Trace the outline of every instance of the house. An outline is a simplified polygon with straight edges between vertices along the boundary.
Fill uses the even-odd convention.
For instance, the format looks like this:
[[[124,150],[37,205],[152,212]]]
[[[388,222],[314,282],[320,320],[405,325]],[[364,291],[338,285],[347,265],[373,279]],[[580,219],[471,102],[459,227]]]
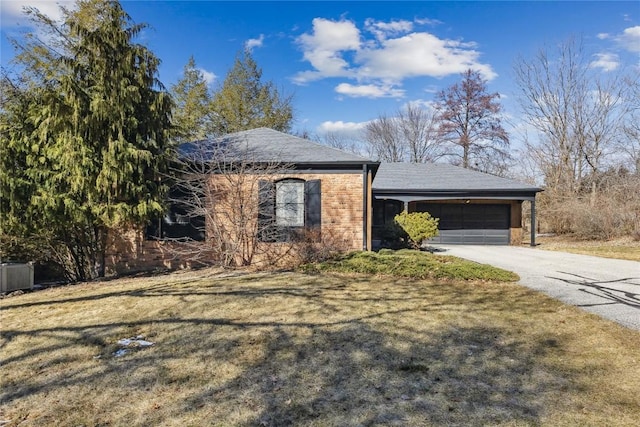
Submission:
[[[194,163],[205,162],[223,153],[222,169],[244,170],[249,178],[243,182],[226,182],[233,174],[212,172],[209,183],[216,188],[227,186],[228,193],[235,193],[241,189],[247,195],[223,212],[226,200],[217,200],[205,214],[206,218],[189,216],[180,206],[171,206],[166,216],[155,221],[145,230],[131,230],[112,236],[108,245],[106,260],[110,272],[118,273],[155,267],[178,268],[192,265],[189,257],[179,256],[185,243],[180,239],[205,240],[205,234],[226,233],[230,240],[241,240],[247,237],[241,234],[256,234],[257,240],[240,242],[237,246],[246,251],[240,254],[243,259],[235,263],[242,264],[257,251],[260,258],[275,254],[287,247],[289,230],[300,234],[307,231],[345,251],[370,248],[370,229],[371,183],[378,163],[359,156],[267,128],[260,128],[224,136],[214,140],[181,146],[180,155],[192,159]],[[241,216],[255,219],[234,228],[231,223]],[[257,233],[247,233],[239,227],[255,229]],[[206,239],[214,245],[225,239]],[[217,227],[214,233],[209,233],[215,221]],[[203,147],[215,147],[208,151],[198,151]],[[227,247],[220,246],[218,251],[228,251]]]
[[[440,219],[441,232],[436,241],[444,243],[519,244],[522,239],[522,202],[526,200],[535,204],[535,195],[541,189],[513,181],[448,165],[393,163],[379,163],[360,156],[267,128],[257,128],[182,147],[181,155],[188,156],[196,152],[196,146],[223,147],[227,163],[237,172],[243,170],[239,164],[257,166],[251,170],[233,176],[252,176],[249,180],[233,184],[221,192],[224,173],[213,172],[208,182],[213,183],[218,194],[241,188],[248,191],[253,203],[242,202],[235,204],[245,210],[242,215],[233,212],[234,208],[222,208],[223,202],[216,203],[201,216],[189,216],[178,207],[172,207],[166,216],[155,221],[145,230],[131,230],[113,237],[106,257],[111,270],[116,272],[153,267],[175,268],[189,264],[178,256],[182,238],[207,242],[213,226],[233,233],[232,224],[238,216],[253,218],[242,226],[256,229],[257,242],[251,244],[266,254],[274,253],[295,235],[308,232],[319,241],[330,242],[342,250],[371,250],[380,240],[376,234],[401,211],[427,211]],[[195,161],[208,161],[207,154]],[[264,229],[277,230],[277,233],[265,233]],[[269,165],[283,166],[269,170]],[[253,204],[254,210],[246,211]]]

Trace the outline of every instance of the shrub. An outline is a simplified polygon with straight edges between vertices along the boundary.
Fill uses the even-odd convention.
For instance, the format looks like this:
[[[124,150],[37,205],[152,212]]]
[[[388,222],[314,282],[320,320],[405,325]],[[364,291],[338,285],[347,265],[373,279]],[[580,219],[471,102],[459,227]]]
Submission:
[[[381,239],[383,247],[391,249],[400,249],[407,248],[410,239],[408,235],[400,225],[394,221],[395,222],[390,222],[384,225],[384,227],[380,230],[379,235]]]
[[[419,248],[423,240],[438,236],[438,219],[433,217],[427,212],[415,212],[411,213],[403,212],[395,216],[394,220],[407,234],[414,248]]]
[[[539,196],[539,219],[542,231],[560,234],[568,234],[580,239],[595,240],[606,240],[630,235],[633,239],[634,233],[640,233],[640,175],[630,175],[628,176],[613,176],[603,181],[597,191],[590,191],[579,194],[568,194],[550,190],[546,191]]]
[[[333,260],[317,263],[304,264],[300,268],[302,272],[313,274],[327,272],[332,272],[348,274],[361,274],[384,275],[417,279],[462,280],[515,281],[519,279],[516,274],[489,265],[481,264],[451,256],[430,254],[413,250],[403,250],[395,251],[387,249],[383,249],[378,252],[353,252],[341,255]]]

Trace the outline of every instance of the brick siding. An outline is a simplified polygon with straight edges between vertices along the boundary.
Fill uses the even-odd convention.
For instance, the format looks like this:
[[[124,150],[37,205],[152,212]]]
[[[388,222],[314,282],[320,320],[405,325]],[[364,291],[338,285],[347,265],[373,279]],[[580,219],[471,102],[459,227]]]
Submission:
[[[277,179],[293,178],[305,180],[321,180],[321,232],[323,244],[344,250],[360,250],[363,246],[363,179],[360,170],[353,173],[294,173],[278,175]],[[111,234],[106,254],[107,274],[119,274],[156,269],[175,269],[193,267],[193,263],[183,259],[178,255],[181,243],[156,240],[147,240],[142,229],[131,229]],[[261,245],[271,245],[274,251],[278,249],[278,243],[264,243]]]

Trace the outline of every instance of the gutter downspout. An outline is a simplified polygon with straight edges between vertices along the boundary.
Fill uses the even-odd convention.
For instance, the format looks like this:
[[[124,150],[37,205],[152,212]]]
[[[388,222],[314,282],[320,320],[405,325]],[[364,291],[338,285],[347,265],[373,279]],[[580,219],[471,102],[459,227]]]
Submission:
[[[368,205],[368,168],[366,164],[363,164],[363,206],[362,210],[363,214],[363,241],[362,243],[363,247],[363,251],[368,251]]]
[[[368,167],[367,174],[367,180],[368,190],[367,194],[368,200],[367,223],[367,250],[369,251],[373,250],[372,243],[372,233],[373,211],[373,207],[372,184],[372,170]]]

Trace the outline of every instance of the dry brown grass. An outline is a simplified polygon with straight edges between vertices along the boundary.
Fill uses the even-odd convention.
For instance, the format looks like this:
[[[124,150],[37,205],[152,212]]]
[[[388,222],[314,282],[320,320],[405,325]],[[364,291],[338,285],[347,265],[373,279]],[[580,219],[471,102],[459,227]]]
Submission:
[[[234,426],[466,425],[635,426],[640,418],[640,334],[565,305],[514,284],[446,283],[387,278],[349,277],[328,275],[228,273],[205,270],[134,279],[125,279],[46,290],[0,300],[2,312],[0,418],[10,426],[196,426],[207,425]],[[113,354],[118,339],[141,334],[157,344],[116,359]]]
[[[640,261],[640,241],[632,239],[631,237],[614,239],[606,241],[598,240],[581,240],[565,236],[555,236],[551,237],[540,237],[535,240],[540,244],[540,249],[559,251],[610,258],[636,261]]]

